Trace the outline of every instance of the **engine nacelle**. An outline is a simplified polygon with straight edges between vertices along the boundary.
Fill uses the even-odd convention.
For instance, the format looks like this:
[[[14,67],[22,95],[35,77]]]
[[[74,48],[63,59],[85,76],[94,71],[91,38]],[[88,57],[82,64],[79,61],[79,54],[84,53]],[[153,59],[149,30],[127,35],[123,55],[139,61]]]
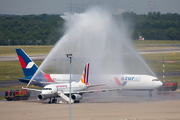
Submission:
[[[82,95],[78,94],[74,94],[73,93],[72,98],[74,101],[81,100],[83,98]]]
[[[43,98],[45,97],[41,94],[40,93],[37,97],[38,100],[46,100],[48,98]]]

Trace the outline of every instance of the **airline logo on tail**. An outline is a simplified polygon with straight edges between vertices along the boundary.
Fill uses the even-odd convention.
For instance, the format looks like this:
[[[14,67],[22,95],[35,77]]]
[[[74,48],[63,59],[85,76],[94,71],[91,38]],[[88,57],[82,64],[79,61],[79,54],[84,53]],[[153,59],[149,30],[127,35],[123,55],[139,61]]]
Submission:
[[[37,70],[38,68],[36,65],[29,57],[22,49],[16,49],[17,54],[22,68],[25,75],[26,76],[33,76]]]
[[[87,63],[85,67],[80,81],[85,84],[88,85],[90,84],[88,84],[89,70],[89,63]]]
[[[18,55],[19,60],[22,67],[22,68],[29,69],[33,67],[34,63],[35,62],[30,62],[26,64],[22,57]]]

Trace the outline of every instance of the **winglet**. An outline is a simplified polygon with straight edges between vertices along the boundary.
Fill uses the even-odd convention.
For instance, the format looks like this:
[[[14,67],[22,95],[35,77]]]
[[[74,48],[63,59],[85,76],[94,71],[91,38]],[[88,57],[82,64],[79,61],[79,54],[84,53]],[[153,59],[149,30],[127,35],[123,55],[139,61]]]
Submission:
[[[80,82],[85,84],[88,85],[90,84],[88,84],[89,70],[89,63],[87,63],[84,69],[82,76],[80,80]]]

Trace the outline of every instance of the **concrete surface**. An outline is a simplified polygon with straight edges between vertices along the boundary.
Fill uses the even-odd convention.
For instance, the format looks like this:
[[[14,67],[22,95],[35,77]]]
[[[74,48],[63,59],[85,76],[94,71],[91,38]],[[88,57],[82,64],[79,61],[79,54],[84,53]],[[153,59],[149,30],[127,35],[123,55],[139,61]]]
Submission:
[[[74,120],[136,120],[180,120],[180,91],[179,89],[176,91],[169,91],[158,93],[154,91],[152,97],[147,97],[147,92],[140,91],[136,92],[134,91],[112,92],[86,94],[84,94],[83,98],[80,103],[72,104],[72,109],[71,113],[72,113],[71,119]],[[69,105],[64,103],[65,104],[48,104],[48,100],[39,102],[35,97],[38,93],[35,93],[29,100],[21,101],[12,101],[0,100],[0,119],[3,120],[11,120],[9,119],[18,120],[58,120],[65,120],[69,119]],[[58,99],[61,100],[63,99]]]
[[[142,120],[179,120],[180,118],[180,100],[176,100],[174,101],[153,102],[137,103],[86,103],[72,104],[71,119],[74,120],[117,120],[126,119],[135,120],[133,119]],[[65,120],[69,119],[69,105],[67,104],[52,104],[42,103],[23,101],[10,101],[12,102],[5,101],[1,101],[0,104],[1,109],[0,110],[0,115],[1,120],[11,120],[9,119],[18,120]]]

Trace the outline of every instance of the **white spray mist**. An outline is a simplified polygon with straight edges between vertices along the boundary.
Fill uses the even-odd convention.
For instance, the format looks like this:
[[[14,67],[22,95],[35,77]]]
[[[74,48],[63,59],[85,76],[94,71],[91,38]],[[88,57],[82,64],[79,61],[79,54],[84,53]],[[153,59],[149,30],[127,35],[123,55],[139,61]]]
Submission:
[[[127,27],[125,22],[121,20],[121,23],[117,22],[114,16],[110,13],[104,9],[98,7],[94,7],[89,9],[85,12],[81,14],[67,14],[63,17],[66,21],[65,26],[66,31],[64,35],[58,42],[48,55],[41,65],[40,70],[50,73],[58,73],[60,74],[69,73],[69,59],[64,55],[68,53],[73,54],[72,63],[72,73],[77,74],[81,74],[85,65],[88,61],[90,64],[90,74],[148,74],[153,75],[153,73],[146,64],[136,51],[132,46],[130,40],[130,31]]]

